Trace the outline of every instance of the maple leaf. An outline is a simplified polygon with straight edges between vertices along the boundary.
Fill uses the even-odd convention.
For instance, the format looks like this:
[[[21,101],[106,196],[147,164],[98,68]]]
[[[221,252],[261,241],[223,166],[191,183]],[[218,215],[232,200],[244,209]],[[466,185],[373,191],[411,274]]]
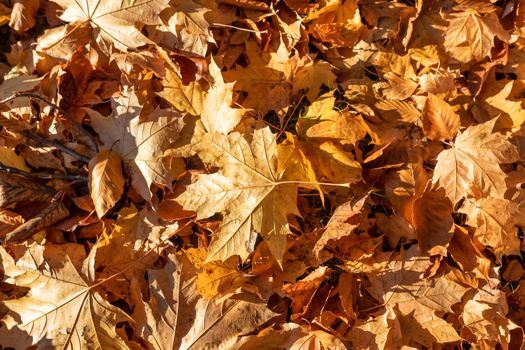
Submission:
[[[519,254],[520,248],[520,242],[518,236],[518,230],[517,226],[525,227],[525,221],[523,218],[523,207],[516,201],[512,201],[500,198],[489,197],[487,198],[467,198],[463,204],[459,211],[467,215],[467,224],[476,228],[474,235],[482,244],[492,247],[496,256],[501,259],[504,254],[509,255]]]
[[[506,188],[505,179],[506,175],[499,166],[500,163],[511,163],[517,161],[519,157],[516,146],[509,142],[505,136],[493,131],[497,117],[484,123],[471,126],[457,136],[455,141],[451,148],[443,151],[438,155],[433,177],[433,182],[444,188],[447,196],[451,201],[453,205],[473,187],[483,194],[503,198]]]
[[[208,132],[218,132],[226,134],[232,131],[241,120],[248,110],[244,108],[232,108],[234,83],[225,83],[219,68],[213,59],[208,68],[210,75],[214,80],[210,87],[207,91],[203,91],[198,82],[191,82],[187,85],[184,85],[178,73],[168,70],[166,76],[163,80],[164,89],[159,94],[174,106],[177,110],[195,115],[199,115],[204,126]]]
[[[142,107],[134,91],[124,91],[124,95],[112,98],[114,114],[108,118],[93,110],[88,110],[93,126],[107,147],[114,145],[117,152],[131,170],[132,184],[143,198],[149,201],[151,197],[150,186],[154,183],[169,186],[176,176],[182,172],[182,163],[171,164],[172,157],[164,157],[164,153],[178,137],[183,124],[181,115],[173,110],[157,108],[142,121],[141,116]]]
[[[159,13],[168,6],[169,0],[131,0],[124,2],[117,2],[109,0],[56,0],[54,2],[61,6],[64,10],[60,17],[64,22],[89,22],[93,29],[96,36],[100,35],[101,37],[110,42],[119,50],[124,51],[151,43],[149,39],[142,34],[140,30],[135,27],[136,22],[150,25],[161,24]]]
[[[368,291],[379,301],[390,307],[396,307],[399,312],[399,317],[412,320],[412,322],[422,328],[417,336],[419,341],[424,345],[436,342],[443,343],[457,341],[461,339],[453,327],[437,314],[441,312],[450,312],[453,305],[460,302],[462,297],[468,289],[457,283],[447,279],[443,276],[435,276],[429,280],[424,279],[424,274],[430,263],[429,257],[419,255],[417,247],[413,246],[408,250],[403,252],[382,265],[382,273],[369,275],[371,286]]]
[[[306,96],[309,101],[314,101],[319,93],[321,86],[325,85],[332,89],[335,85],[336,75],[331,71],[335,68],[327,62],[321,61],[316,62],[311,62],[301,68],[296,72],[293,87],[293,94],[295,94],[301,90],[306,90]]]
[[[297,184],[284,180],[282,173],[277,173],[277,163],[278,157],[276,139],[268,127],[253,131],[254,132],[251,144],[240,134],[235,132],[226,136],[218,133],[206,135],[200,143],[198,153],[204,162],[220,168],[219,172],[207,175],[199,175],[196,182],[188,186],[186,191],[176,199],[185,209],[196,211],[198,219],[208,218],[216,213],[224,213],[223,223],[217,230],[209,247],[207,261],[224,260],[237,253],[244,260],[253,250],[258,233],[267,241],[275,258],[280,261],[285,251],[286,237],[289,232],[287,215],[299,215],[296,205]]]
[[[378,349],[396,348],[402,346],[402,334],[401,325],[394,311],[391,307],[387,306],[382,314],[359,322],[351,329],[349,336],[353,346],[357,349]]]
[[[7,281],[21,287],[29,288],[31,292],[26,296],[17,299],[5,300],[1,303],[10,311],[2,321],[6,326],[0,328],[3,346],[11,338],[10,334],[18,330],[25,331],[31,338],[28,343],[21,343],[16,339],[16,348],[39,344],[67,349],[87,348],[129,349],[125,343],[115,331],[115,327],[118,322],[131,321],[130,317],[121,310],[105,301],[96,291],[97,285],[94,280],[94,250],[83,263],[82,270],[78,271],[68,256],[62,252],[62,256],[49,259],[37,264],[45,248],[35,244],[29,247],[25,255],[16,262],[4,249],[0,246],[0,259],[5,269]]]
[[[167,249],[168,264],[161,270],[148,270],[149,279],[150,299],[149,303],[144,305],[144,317],[143,332],[147,339],[161,349],[177,349],[194,350],[206,348],[221,349],[236,349],[240,345],[237,336],[248,333],[277,314],[266,308],[266,304],[255,298],[245,294],[235,295],[225,300],[215,298],[208,300],[195,294],[195,275],[197,271],[193,263],[192,255],[202,253],[195,249],[176,253],[173,249]]]
[[[213,18],[216,22],[220,20],[219,16],[225,17],[225,14],[215,9],[217,5],[208,1],[191,1],[178,1],[170,6],[168,11],[162,15],[166,23],[160,24],[152,34],[151,39],[155,42],[163,45],[168,48],[178,50],[205,57],[208,50],[208,45],[216,43],[210,31],[211,24],[205,17]],[[222,12],[229,12],[223,10]]]
[[[469,9],[465,11],[451,13],[448,28],[444,34],[445,46],[452,56],[462,62],[468,62],[472,60],[481,60],[490,55],[490,51],[494,45],[494,39],[497,37],[504,41],[509,41],[509,34],[503,29],[497,16],[494,12],[489,13],[482,16],[473,9]]]

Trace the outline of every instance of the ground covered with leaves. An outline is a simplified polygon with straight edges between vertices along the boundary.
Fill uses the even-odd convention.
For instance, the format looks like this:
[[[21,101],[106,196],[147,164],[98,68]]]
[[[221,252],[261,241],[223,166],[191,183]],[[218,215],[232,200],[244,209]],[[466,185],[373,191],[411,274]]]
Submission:
[[[525,2],[517,0],[419,0],[413,1],[355,0],[125,0],[14,0],[0,5],[0,349],[295,349],[518,349],[524,347],[525,305],[524,261],[525,193]]]

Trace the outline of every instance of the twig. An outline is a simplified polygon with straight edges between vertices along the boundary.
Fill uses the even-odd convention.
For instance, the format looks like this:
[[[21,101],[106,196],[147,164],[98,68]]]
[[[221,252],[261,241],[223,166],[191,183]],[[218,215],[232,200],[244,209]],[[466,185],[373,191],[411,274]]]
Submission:
[[[58,174],[41,172],[34,172],[30,173],[22,170],[4,165],[0,163],[0,171],[3,171],[7,173],[20,175],[26,177],[30,178],[49,179],[54,179],[79,181],[88,182],[88,177],[81,175]]]
[[[50,145],[55,147],[59,149],[65,153],[67,153],[75,158],[83,161],[86,163],[90,163],[90,158],[80,154],[73,150],[68,148],[57,141],[48,140],[33,132],[27,130],[21,132],[22,135],[27,137],[41,144],[46,145]]]
[[[46,208],[36,216],[18,227],[6,235],[4,242],[20,241],[25,239],[45,228],[52,225],[68,216],[69,212],[65,206],[58,200],[53,200],[47,208]]]
[[[92,144],[92,148],[97,152],[99,151],[98,145],[94,137],[76,121],[72,115],[63,109],[59,106],[51,102],[45,98],[39,95],[31,93],[21,92],[16,92],[15,94],[1,101],[0,100],[0,105],[20,97],[26,97],[35,99],[45,103],[62,114],[69,122],[73,124],[76,129],[81,133],[88,137],[88,138]]]

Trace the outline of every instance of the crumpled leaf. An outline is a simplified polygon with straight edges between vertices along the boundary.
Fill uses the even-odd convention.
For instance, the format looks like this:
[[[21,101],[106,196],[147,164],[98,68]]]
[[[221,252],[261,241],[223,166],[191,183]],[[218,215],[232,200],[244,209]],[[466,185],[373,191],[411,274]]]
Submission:
[[[143,198],[149,201],[151,198],[150,185],[155,184],[170,186],[172,181],[182,172],[182,164],[171,164],[172,157],[164,157],[164,153],[178,137],[179,132],[182,128],[183,122],[181,115],[173,110],[158,108],[144,119],[141,118],[142,107],[135,92],[126,90],[122,96],[114,97],[112,101],[114,112],[112,116],[106,117],[92,110],[88,110],[93,126],[103,141],[106,147],[110,148],[114,145],[113,149],[121,156],[126,166],[131,170],[132,184]]]
[[[24,32],[32,28],[35,24],[35,17],[38,10],[40,6],[40,0],[14,0],[12,6],[12,10],[9,22],[9,26],[19,32]]]
[[[353,346],[357,349],[378,349],[396,348],[402,346],[402,332],[400,323],[394,311],[391,307],[387,306],[382,314],[364,321],[362,321],[355,325],[352,329],[349,336]]]

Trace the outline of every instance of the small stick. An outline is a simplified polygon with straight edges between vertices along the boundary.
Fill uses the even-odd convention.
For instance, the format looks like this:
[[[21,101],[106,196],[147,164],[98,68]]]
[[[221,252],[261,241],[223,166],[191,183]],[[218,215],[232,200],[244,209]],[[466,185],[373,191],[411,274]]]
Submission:
[[[81,175],[58,174],[41,172],[34,172],[30,173],[22,170],[4,165],[0,163],[0,171],[3,171],[7,173],[15,174],[30,178],[49,179],[49,180],[53,179],[81,181],[86,182],[88,181],[88,177]]]
[[[90,158],[80,154],[75,151],[68,148],[57,141],[48,140],[33,132],[27,130],[21,132],[22,135],[27,137],[41,144],[45,145],[49,145],[53,146],[70,155],[77,159],[84,161],[86,163],[90,163]]]
[[[69,212],[65,206],[58,200],[53,200],[48,207],[44,209],[41,213],[26,222],[7,234],[4,240],[4,243],[24,240],[32,235],[45,228],[52,225],[68,216]]]
[[[39,95],[31,93],[21,92],[16,92],[15,94],[1,101],[0,100],[0,104],[4,104],[16,98],[23,97],[33,98],[42,102],[43,102],[59,112],[70,122],[71,122],[78,131],[88,137],[92,144],[92,146],[98,154],[99,149],[97,144],[95,138],[75,120],[73,116],[59,106],[51,102],[45,98]]]

